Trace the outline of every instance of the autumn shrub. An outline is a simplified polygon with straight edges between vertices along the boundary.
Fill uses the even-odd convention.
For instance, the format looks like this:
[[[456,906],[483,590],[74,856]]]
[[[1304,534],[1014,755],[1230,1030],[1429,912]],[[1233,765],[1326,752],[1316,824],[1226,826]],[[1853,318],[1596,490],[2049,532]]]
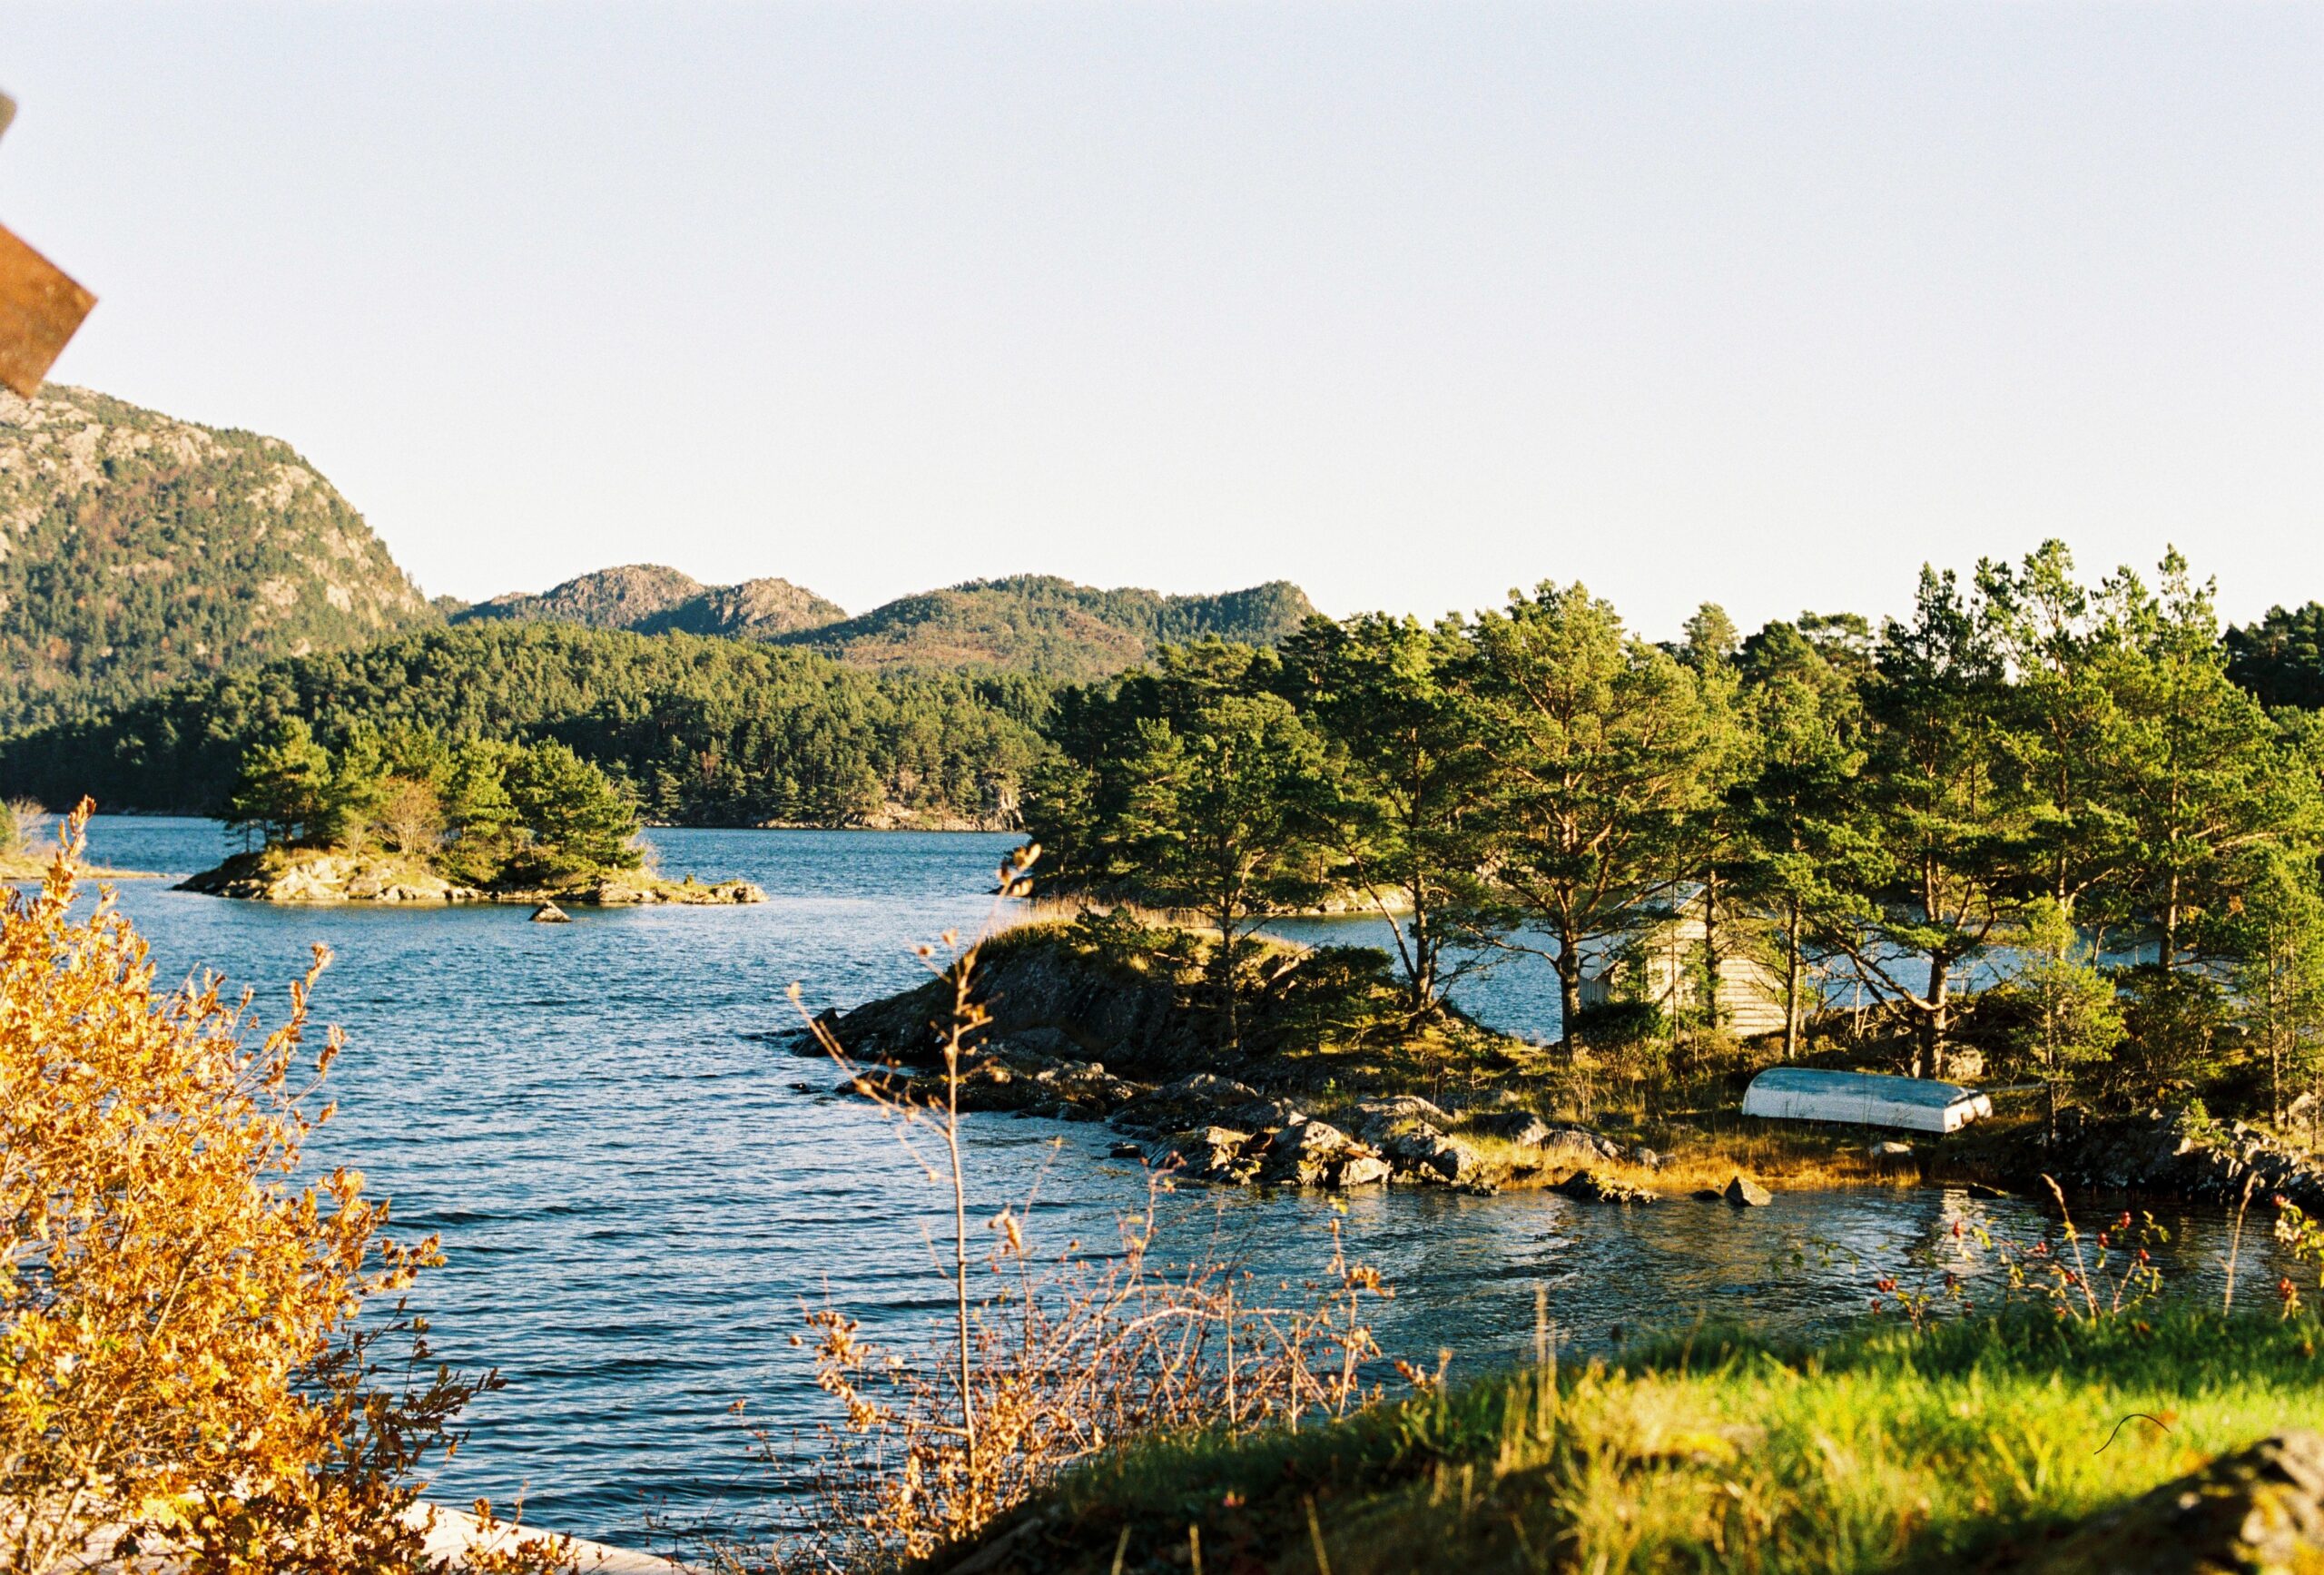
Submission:
[[[387,1207],[351,1169],[302,1170],[304,1145],[330,1110],[314,1102],[340,1037],[310,1044],[308,995],[329,956],[320,947],[277,1027],[261,1034],[248,995],[230,1001],[214,976],[159,990],[148,948],[106,891],[84,909],[77,878],[87,805],[67,822],[40,889],[10,894],[0,915],[0,1567],[31,1575],[75,1565],[86,1547],[162,1554],[194,1573],[411,1571],[424,1567],[417,1469],[452,1447],[458,1412],[497,1377],[461,1377],[429,1363],[423,1324],[397,1298],[438,1255],[435,1242],[389,1239]],[[555,1564],[557,1550],[536,1544],[527,1567]]]

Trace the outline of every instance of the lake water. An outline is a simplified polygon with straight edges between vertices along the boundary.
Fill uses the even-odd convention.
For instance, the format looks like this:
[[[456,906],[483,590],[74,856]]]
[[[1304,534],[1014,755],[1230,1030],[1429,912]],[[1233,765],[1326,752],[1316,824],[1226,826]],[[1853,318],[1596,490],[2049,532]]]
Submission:
[[[448,1501],[524,1493],[532,1522],[618,1542],[645,1542],[653,1518],[744,1528],[764,1524],[788,1485],[758,1463],[729,1407],[746,1401],[753,1422],[784,1433],[828,1415],[804,1353],[789,1345],[803,1304],[832,1299],[878,1334],[910,1338],[929,1327],[941,1293],[927,1245],[950,1213],[874,1109],[823,1095],[833,1069],[785,1054],[763,1036],[796,1025],[783,989],[798,980],[812,1005],[851,1005],[915,981],[914,945],[981,922],[1005,835],[664,830],[649,833],[665,872],[756,881],[771,897],[763,907],[579,912],[569,926],[532,925],[521,907],[437,911],[274,908],[123,883],[121,901],[151,940],[165,978],[206,966],[257,988],[271,1016],[318,940],[338,956],[317,997],[318,1019],[344,1026],[350,1044],[330,1078],[340,1112],[315,1143],[316,1157],[360,1166],[406,1233],[440,1232],[448,1258],[419,1294],[447,1361],[503,1371],[509,1386],[474,1408],[472,1439],[433,1491]],[[1397,1188],[1348,1199],[1344,1225],[1353,1249],[1399,1288],[1377,1325],[1388,1351],[1430,1366],[1450,1347],[1456,1374],[1512,1359],[1531,1345],[1537,1283],[1560,1329],[1585,1349],[1603,1346],[1612,1324],[1676,1324],[1704,1311],[1788,1324],[1841,1320],[1864,1307],[1874,1269],[1943,1245],[1960,1216],[2028,1234],[2042,1228],[2034,1210],[1933,1189],[1781,1196],[1770,1209],[1585,1207],[1541,1193],[1487,1198]],[[1140,1169],[1105,1158],[1105,1128],[989,1116],[973,1118],[971,1161],[984,1214],[1039,1186],[1037,1241],[1111,1241],[1113,1219],[1147,1196]],[[1170,1240],[1184,1254],[1240,1255],[1264,1272],[1311,1272],[1327,1255],[1328,1199],[1187,1189],[1169,1198]],[[91,833],[94,855],[116,866],[182,874],[213,864],[227,846],[214,822],[102,817]],[[1554,988],[1540,973],[1513,972],[1472,986],[1467,1004],[1497,1027],[1554,1033]],[[2178,1217],[2178,1282],[2200,1289],[2219,1282],[2220,1222]],[[2247,1292],[2263,1297],[2276,1273],[2265,1244],[2246,1244]],[[1344,921],[1334,938],[1363,939],[1363,921]]]

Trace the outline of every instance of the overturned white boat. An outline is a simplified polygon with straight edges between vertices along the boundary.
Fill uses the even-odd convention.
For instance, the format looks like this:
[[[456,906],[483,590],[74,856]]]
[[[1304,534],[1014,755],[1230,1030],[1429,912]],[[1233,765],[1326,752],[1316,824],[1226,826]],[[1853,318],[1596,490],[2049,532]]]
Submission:
[[[1943,1133],[1954,1132],[1970,1121],[1993,1115],[1992,1100],[1985,1093],[1958,1085],[1913,1078],[1777,1066],[1758,1075],[1746,1092],[1741,1113],[1764,1117],[1831,1122]]]

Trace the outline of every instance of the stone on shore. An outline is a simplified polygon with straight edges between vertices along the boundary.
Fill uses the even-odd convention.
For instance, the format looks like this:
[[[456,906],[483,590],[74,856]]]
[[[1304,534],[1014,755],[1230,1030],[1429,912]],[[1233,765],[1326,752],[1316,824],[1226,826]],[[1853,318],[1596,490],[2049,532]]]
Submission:
[[[1253,1135],[1217,1126],[1206,1126],[1179,1133],[1148,1152],[1149,1160],[1160,1166],[1182,1166],[1187,1173],[1199,1179],[1238,1186],[1257,1178],[1260,1161],[1246,1153]]]
[[[1304,1119],[1279,1131],[1265,1150],[1259,1179],[1279,1185],[1346,1188],[1387,1179],[1391,1170],[1378,1152],[1320,1120]]]
[[[1516,1108],[1472,1116],[1462,1125],[1466,1133],[1497,1139],[1531,1151],[1542,1165],[1590,1166],[1600,1163],[1622,1162],[1631,1157],[1618,1143],[1585,1128],[1548,1121],[1532,1112]]]
[[[2128,1502],[2093,1517],[2023,1566],[2039,1575],[2208,1575],[2227,1570],[2305,1570],[2324,1568],[2324,1433],[2298,1430],[2279,1432],[2243,1450],[2221,1456]],[[2143,1429],[2151,1424],[2132,1417],[2126,1425]]]
[[[1378,1149],[1394,1175],[1415,1180],[1466,1185],[1481,1182],[1489,1167],[1472,1145],[1448,1136],[1443,1129],[1452,1119],[1430,1101],[1409,1095],[1389,1098],[1359,1101],[1351,1124],[1356,1136]]]
[[[1656,1195],[1587,1169],[1577,1171],[1552,1189],[1564,1196],[1582,1202],[1628,1204],[1650,1204],[1657,1201]]]
[[[1118,1123],[1127,1127],[1160,1134],[1177,1132],[1209,1124],[1228,1109],[1259,1101],[1259,1092],[1247,1085],[1207,1072],[1199,1072],[1150,1089],[1131,1101],[1117,1113]]]

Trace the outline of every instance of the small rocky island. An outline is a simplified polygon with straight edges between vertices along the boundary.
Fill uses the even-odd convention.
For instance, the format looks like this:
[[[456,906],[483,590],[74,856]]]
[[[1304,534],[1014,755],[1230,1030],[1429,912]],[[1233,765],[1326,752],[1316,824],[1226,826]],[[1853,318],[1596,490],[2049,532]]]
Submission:
[[[246,757],[228,810],[229,822],[262,843],[182,882],[178,889],[237,899],[285,903],[517,904],[553,912],[563,906],[727,905],[762,902],[765,892],[751,882],[669,879],[647,867],[634,799],[604,773],[561,743],[513,744],[478,739],[450,743],[426,729],[354,733],[334,751],[319,744],[304,724],[293,720]]]
[[[692,876],[675,881],[641,868],[581,871],[537,881],[478,885],[448,877],[425,860],[382,851],[272,847],[232,856],[222,865],[182,881],[176,889],[243,900],[286,903],[460,904],[628,906],[662,904],[726,905],[763,902],[766,894],[748,881],[702,882]]]

